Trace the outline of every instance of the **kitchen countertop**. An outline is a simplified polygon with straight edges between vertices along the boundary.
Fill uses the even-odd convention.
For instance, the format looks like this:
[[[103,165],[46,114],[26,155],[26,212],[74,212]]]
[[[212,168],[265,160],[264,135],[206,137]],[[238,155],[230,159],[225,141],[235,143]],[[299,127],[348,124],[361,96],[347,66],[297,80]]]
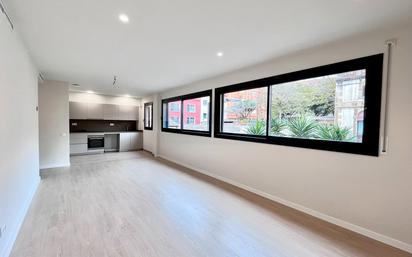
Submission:
[[[134,131],[115,131],[111,132],[97,131],[81,132],[70,132],[70,134],[114,134],[125,133],[129,133],[144,132],[141,130],[138,130]]]

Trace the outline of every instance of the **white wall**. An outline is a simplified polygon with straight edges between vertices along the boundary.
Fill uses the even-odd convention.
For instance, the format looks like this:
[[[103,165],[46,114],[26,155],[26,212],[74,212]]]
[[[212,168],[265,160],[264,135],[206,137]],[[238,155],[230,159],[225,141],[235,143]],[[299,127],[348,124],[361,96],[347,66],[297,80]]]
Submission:
[[[45,81],[39,84],[39,114],[40,164],[40,169],[66,166],[70,165],[69,127],[69,83],[56,81]]]
[[[39,181],[38,114],[36,110],[37,102],[37,71],[16,32],[12,31],[3,15],[0,15],[0,113],[1,120],[0,131],[0,227],[6,226],[6,231],[0,239],[0,256],[8,256],[30,203]]]
[[[217,77],[195,83],[162,93],[161,98],[165,98],[298,70],[384,52],[386,48],[384,41],[391,38],[398,38],[398,44],[394,50],[391,92],[389,102],[389,153],[378,158],[365,156],[282,146],[183,135],[161,132],[159,140],[159,155],[166,158],[250,189],[299,209],[412,252],[412,88],[411,84],[412,64],[412,25],[389,31],[377,31],[283,57],[258,65]]]
[[[140,119],[139,126],[140,128],[144,129],[143,119],[144,117],[144,104],[149,102],[153,102],[153,130],[143,130],[143,149],[150,152],[157,157],[158,153],[158,137],[160,122],[160,112],[159,95],[153,95],[142,99],[141,101],[142,103],[142,108],[140,108],[140,112],[139,117],[143,117]]]

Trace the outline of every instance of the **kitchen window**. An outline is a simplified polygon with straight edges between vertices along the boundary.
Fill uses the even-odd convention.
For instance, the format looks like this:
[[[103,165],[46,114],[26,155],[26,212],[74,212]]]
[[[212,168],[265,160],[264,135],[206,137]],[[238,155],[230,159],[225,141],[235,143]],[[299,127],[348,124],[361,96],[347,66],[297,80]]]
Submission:
[[[379,129],[383,54],[371,56],[328,65],[233,85],[215,89],[215,137],[317,149],[377,156],[379,145]]]
[[[212,90],[205,91],[171,98],[162,100],[162,131],[167,132],[206,136],[211,136],[211,121],[210,119]]]
[[[180,110],[181,105],[181,101],[180,100],[176,100],[174,101],[168,102],[165,104],[163,104],[163,111],[168,114],[167,115],[163,121],[163,128],[170,129],[181,129],[181,116],[182,112]]]
[[[144,106],[144,129],[147,130],[153,130],[153,102],[149,102],[151,103],[145,103]]]

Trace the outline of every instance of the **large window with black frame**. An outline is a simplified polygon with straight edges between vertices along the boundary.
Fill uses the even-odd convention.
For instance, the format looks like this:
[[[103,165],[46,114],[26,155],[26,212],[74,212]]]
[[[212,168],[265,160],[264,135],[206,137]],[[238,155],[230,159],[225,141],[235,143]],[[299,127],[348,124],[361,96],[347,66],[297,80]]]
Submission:
[[[208,90],[191,94],[174,97],[162,100],[162,131],[167,132],[206,136],[211,136],[211,104],[212,90]]]
[[[144,129],[147,130],[153,130],[153,102],[149,102],[144,104]]]
[[[215,89],[215,137],[309,148],[378,156],[379,143],[379,130],[382,77],[383,54],[366,57],[271,77]]]

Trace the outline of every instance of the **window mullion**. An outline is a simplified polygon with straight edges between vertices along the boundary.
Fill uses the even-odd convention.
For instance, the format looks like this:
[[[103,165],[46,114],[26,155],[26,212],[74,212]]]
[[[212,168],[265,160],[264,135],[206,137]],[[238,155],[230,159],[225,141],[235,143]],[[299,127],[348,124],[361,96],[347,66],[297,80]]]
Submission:
[[[219,101],[220,107],[219,106],[220,110],[219,109],[220,113],[220,119],[219,123],[220,121],[219,131],[218,131],[219,133],[223,131],[223,127],[224,113],[224,94],[222,94],[218,97],[220,97]]]
[[[184,122],[183,124],[184,110],[184,104],[183,106],[184,102],[184,99],[183,98],[179,101],[181,101],[181,121],[180,119],[181,125],[181,131],[185,130],[183,128],[183,126]]]
[[[266,135],[267,139],[269,137],[270,121],[271,102],[271,87],[269,84],[267,91],[267,108],[266,125]]]

